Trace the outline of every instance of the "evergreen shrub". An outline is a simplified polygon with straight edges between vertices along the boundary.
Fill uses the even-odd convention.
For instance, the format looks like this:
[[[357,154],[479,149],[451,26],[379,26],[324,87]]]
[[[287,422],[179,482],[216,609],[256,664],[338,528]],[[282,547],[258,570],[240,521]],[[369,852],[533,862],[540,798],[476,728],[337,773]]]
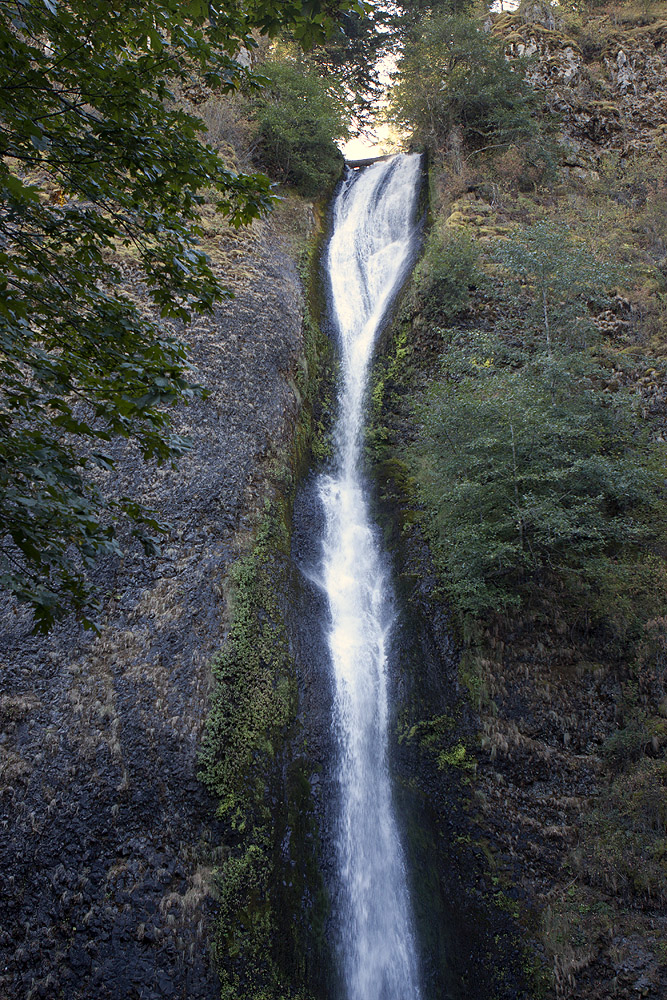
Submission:
[[[483,276],[477,265],[479,251],[467,233],[455,230],[443,235],[437,230],[429,236],[425,253],[416,270],[415,277],[420,308],[424,316],[449,321],[465,310],[469,303],[471,290],[479,284]]]
[[[457,335],[442,361],[441,375],[417,411],[421,426],[420,440],[410,448],[409,459],[417,480],[434,553],[453,602],[465,614],[501,610],[520,604],[527,591],[555,574],[576,587],[585,579],[593,586],[600,557],[624,558],[648,538],[660,488],[660,476],[636,433],[627,399],[616,393],[613,403],[594,389],[601,369],[582,352],[529,353],[523,348],[510,348],[499,338],[474,332]]]
[[[253,114],[258,130],[258,160],[272,177],[295,188],[299,193],[307,197],[315,197],[328,191],[341,175],[344,159],[334,140],[348,137],[346,113],[341,93],[334,83],[325,81],[309,66],[285,59],[268,63],[262,69],[268,86],[255,97]]]

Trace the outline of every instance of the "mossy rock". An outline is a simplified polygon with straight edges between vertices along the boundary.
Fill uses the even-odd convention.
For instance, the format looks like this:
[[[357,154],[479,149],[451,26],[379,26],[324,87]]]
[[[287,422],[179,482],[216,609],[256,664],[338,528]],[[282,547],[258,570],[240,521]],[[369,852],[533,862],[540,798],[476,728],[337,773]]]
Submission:
[[[454,201],[450,207],[450,212],[463,211],[470,210],[473,203],[473,197],[469,194]]]
[[[523,23],[516,13],[508,13],[506,12],[494,19],[492,28],[493,34],[502,34],[503,36],[516,28]]]
[[[464,227],[470,225],[471,221],[469,216],[465,215],[460,211],[455,211],[450,214],[445,223],[445,228]]]
[[[499,223],[494,225],[481,225],[478,230],[478,235],[480,239],[495,240],[503,237],[512,231],[513,227],[509,225]]]

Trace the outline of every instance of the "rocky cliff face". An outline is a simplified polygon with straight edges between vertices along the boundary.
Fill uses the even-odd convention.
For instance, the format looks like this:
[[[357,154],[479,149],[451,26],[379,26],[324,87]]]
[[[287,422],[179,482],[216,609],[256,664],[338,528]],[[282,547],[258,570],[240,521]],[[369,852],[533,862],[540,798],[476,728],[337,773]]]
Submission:
[[[621,20],[610,14],[592,16],[586,21],[567,23],[557,10],[544,2],[523,3],[519,11],[494,17],[488,27],[507,43],[508,54],[532,59],[529,76],[536,87],[543,90],[548,107],[562,117],[562,131],[566,150],[565,167],[584,177],[596,170],[600,157],[614,153],[623,158],[655,152],[664,148],[667,128],[667,19],[637,15]]]
[[[491,996],[599,999],[667,996],[665,892],[667,833],[667,692],[664,587],[658,586],[645,605],[640,589],[628,590],[610,558],[611,590],[637,612],[632,642],[611,612],[603,626],[588,619],[595,596],[538,588],[520,612],[490,615],[458,632],[461,656],[457,695],[476,711],[475,736],[466,729],[465,710],[450,701],[445,710],[429,693],[426,705],[408,706],[401,747],[417,746],[423,763],[411,771],[411,783],[426,785],[441,822],[439,884],[443,897],[454,872],[460,900],[484,900],[493,935],[484,956],[499,972]],[[509,56],[531,56],[530,77],[558,118],[559,173],[544,183],[521,164],[520,150],[460,163],[451,158],[432,167],[433,227],[445,246],[463,232],[487,262],[506,235],[539,219],[568,227],[575,240],[625,264],[627,288],[602,305],[584,305],[601,336],[599,355],[606,369],[595,389],[610,399],[620,388],[632,390],[638,434],[663,443],[666,415],[663,360],[665,353],[664,275],[667,250],[664,123],[667,119],[667,5],[652,4],[648,16],[628,5],[593,10],[584,24],[545,3],[524,3],[517,12],[494,15],[487,26],[506,42]],[[520,299],[509,294],[497,269],[490,265],[461,313],[432,316],[423,306],[425,292],[408,292],[383,369],[375,427],[381,487],[394,502],[403,547],[424,545],[419,529],[421,508],[407,446],[421,434],[413,401],[430,401],[429,390],[438,377],[438,358],[450,336],[495,333],[521,343]],[[435,589],[423,599],[434,606],[424,619],[435,621],[444,608]],[[439,651],[442,677],[452,677],[450,651]],[[664,573],[664,549],[659,543],[649,555]],[[409,578],[409,561],[399,552],[401,578]],[[466,806],[456,810],[455,776]],[[515,940],[501,919],[515,927]]]
[[[212,911],[211,872],[216,859],[215,804],[196,780],[198,748],[207,711],[211,657],[224,641],[226,625],[226,573],[243,548],[269,489],[271,464],[291,450],[301,402],[297,383],[304,384],[303,297],[298,272],[281,235],[280,220],[261,224],[239,237],[225,229],[212,213],[204,213],[207,249],[237,296],[187,331],[195,381],[207,387],[211,395],[175,413],[175,428],[192,439],[192,448],[177,468],[147,469],[129,449],[119,456],[118,474],[109,480],[108,490],[141,497],[172,525],[159,556],[148,558],[130,543],[125,558],[99,567],[98,581],[106,597],[101,632],[97,637],[66,621],[45,638],[31,636],[29,616],[19,607],[4,606],[0,636],[0,801],[2,896],[0,903],[0,998],[60,998],[74,999],[186,997],[190,1000],[214,1000],[220,990],[207,953]],[[314,223],[310,209],[288,202],[289,232],[305,238]],[[129,260],[124,264],[128,288],[140,296]]]

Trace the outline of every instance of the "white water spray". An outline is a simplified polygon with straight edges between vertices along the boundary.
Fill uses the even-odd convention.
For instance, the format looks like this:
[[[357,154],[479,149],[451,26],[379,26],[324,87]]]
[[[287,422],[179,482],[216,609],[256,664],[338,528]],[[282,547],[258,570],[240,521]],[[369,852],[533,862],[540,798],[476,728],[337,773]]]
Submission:
[[[331,617],[328,641],[335,678],[335,723],[339,746],[340,812],[337,839],[340,891],[337,919],[347,1000],[420,1000],[416,955],[404,861],[393,809],[387,758],[387,645],[392,622],[391,593],[370,519],[360,470],[363,436],[363,409],[373,347],[384,316],[405,275],[415,237],[415,208],[420,170],[419,156],[399,156],[347,177],[334,204],[334,225],[328,255],[333,311],[341,346],[341,382],[336,439],[337,474],[321,478],[319,485],[326,521],[322,571]]]

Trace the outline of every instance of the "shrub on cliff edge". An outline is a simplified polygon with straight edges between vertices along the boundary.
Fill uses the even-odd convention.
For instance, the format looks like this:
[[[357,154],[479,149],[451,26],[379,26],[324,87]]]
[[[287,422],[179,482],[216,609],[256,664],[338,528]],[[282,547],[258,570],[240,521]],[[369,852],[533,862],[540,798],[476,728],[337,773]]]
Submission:
[[[348,132],[342,94],[335,84],[327,83],[311,68],[296,62],[282,60],[269,63],[262,68],[268,85],[254,100],[254,116],[258,126],[259,162],[275,178],[294,187],[304,196],[313,197],[326,192],[342,173],[343,157],[334,140],[347,137]]]

